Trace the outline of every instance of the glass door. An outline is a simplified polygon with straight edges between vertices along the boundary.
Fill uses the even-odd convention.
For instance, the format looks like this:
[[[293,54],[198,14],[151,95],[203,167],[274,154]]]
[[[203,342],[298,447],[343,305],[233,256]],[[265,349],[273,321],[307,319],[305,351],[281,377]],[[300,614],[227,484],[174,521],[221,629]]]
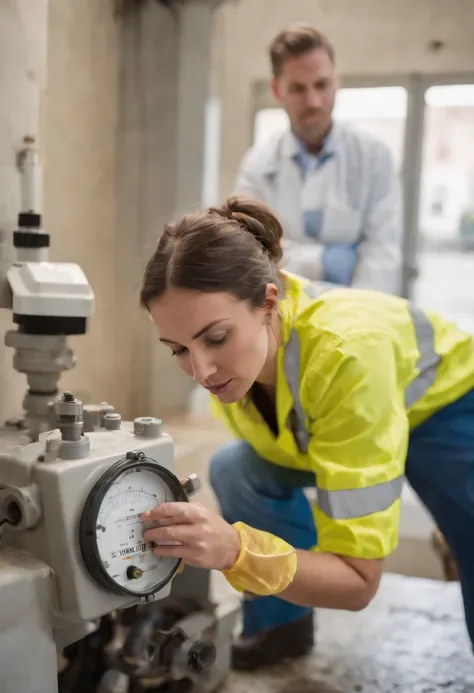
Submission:
[[[407,113],[407,90],[402,86],[374,86],[356,87],[343,87],[338,91],[334,113],[335,120],[367,133],[384,142],[389,148],[394,159],[397,169],[401,174],[403,162],[404,141]]]
[[[474,83],[438,85],[427,87],[424,93],[425,109],[419,209],[418,238],[418,276],[414,283],[412,296],[419,305],[436,310],[474,334]]]

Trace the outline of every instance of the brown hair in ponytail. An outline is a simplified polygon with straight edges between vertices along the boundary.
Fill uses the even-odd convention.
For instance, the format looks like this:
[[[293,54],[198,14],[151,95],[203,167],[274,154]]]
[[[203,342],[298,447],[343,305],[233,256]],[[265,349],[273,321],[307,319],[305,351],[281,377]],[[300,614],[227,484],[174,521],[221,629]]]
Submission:
[[[207,211],[185,215],[172,224],[166,225],[155,250],[146,267],[140,294],[140,304],[148,310],[152,301],[159,297],[170,287],[206,292],[229,292],[240,300],[248,300],[255,307],[263,306],[266,286],[270,281],[280,286],[278,264],[282,257],[281,245],[282,229],[280,222],[266,205],[255,200],[235,197],[230,199],[221,207],[214,207]]]

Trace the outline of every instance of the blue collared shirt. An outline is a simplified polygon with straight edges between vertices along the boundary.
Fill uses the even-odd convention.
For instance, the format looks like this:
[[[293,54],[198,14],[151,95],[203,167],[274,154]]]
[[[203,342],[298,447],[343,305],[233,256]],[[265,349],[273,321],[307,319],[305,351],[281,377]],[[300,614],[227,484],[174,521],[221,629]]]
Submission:
[[[350,285],[358,256],[357,251],[358,243],[345,244],[341,243],[326,243],[321,257],[323,276],[323,281],[344,285]],[[300,167],[305,185],[307,177],[324,175],[322,169],[329,160],[338,154],[337,145],[337,140],[333,126],[324,140],[320,151],[316,154],[308,152],[303,142],[293,133],[297,146],[297,151],[293,157]],[[306,236],[319,243],[324,218],[321,207],[312,209],[305,207],[303,211],[303,223]]]

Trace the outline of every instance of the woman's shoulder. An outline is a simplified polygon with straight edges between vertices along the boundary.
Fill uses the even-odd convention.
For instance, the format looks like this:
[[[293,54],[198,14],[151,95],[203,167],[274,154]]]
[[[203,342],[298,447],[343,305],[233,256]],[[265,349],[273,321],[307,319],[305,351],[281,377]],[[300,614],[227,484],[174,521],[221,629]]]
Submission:
[[[394,335],[402,323],[409,324],[410,314],[406,300],[389,294],[368,290],[350,288],[322,282],[310,282],[297,276],[284,273],[285,289],[286,317],[303,340],[312,342],[322,340],[335,344],[360,339],[364,334],[373,333]]]
[[[285,349],[292,353],[286,354],[287,361],[298,362],[301,388],[306,389],[324,391],[339,373],[371,370],[374,357],[383,353],[387,359],[392,359],[391,354],[400,353],[404,343],[410,341],[413,332],[406,300],[377,292],[309,283],[302,279],[291,276],[288,282],[287,296],[291,306],[292,316],[287,315],[286,328],[287,332]]]

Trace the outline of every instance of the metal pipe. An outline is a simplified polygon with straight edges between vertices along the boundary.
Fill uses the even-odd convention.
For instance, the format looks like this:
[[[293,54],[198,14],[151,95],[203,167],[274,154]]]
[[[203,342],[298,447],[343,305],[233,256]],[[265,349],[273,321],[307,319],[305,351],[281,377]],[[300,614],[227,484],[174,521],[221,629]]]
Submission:
[[[46,86],[48,18],[49,0],[14,0],[0,3],[0,92],[3,96],[0,112],[0,307],[11,311],[11,293],[6,281],[6,273],[15,257],[13,250],[12,235],[17,225],[18,214],[22,207],[21,184],[19,169],[19,155],[24,146],[25,138],[32,138],[37,143],[40,139],[40,112],[41,98]],[[0,423],[22,411],[23,382],[11,367],[12,353],[3,345],[3,334],[11,325],[11,315],[0,311],[0,411]],[[28,198],[34,194],[38,195],[38,188],[28,191]]]

